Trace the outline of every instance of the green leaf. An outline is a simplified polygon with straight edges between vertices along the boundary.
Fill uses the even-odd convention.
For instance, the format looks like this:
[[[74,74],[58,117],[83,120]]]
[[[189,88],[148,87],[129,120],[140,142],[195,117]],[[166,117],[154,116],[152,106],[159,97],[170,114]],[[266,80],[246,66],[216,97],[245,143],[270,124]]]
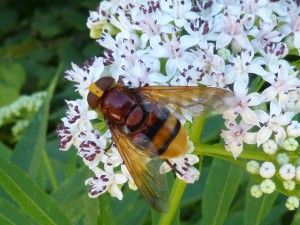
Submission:
[[[60,66],[50,85],[48,89],[47,96],[44,102],[36,113],[31,120],[28,126],[25,130],[19,142],[18,142],[11,158],[11,161],[16,164],[29,174],[32,177],[36,177],[39,170],[41,159],[41,149],[44,149],[46,140],[47,126],[50,103],[58,77],[61,71],[62,67]]]
[[[223,224],[229,209],[231,202],[232,202],[240,182],[243,172],[243,168],[225,161],[218,159],[214,159],[211,168],[207,181],[205,188],[202,207],[203,209],[203,224],[208,225],[214,225]]]
[[[28,126],[25,130],[20,140],[17,144],[11,158],[11,161],[20,167],[25,171],[32,177],[36,177],[41,160],[41,151],[44,147],[46,135],[48,107],[46,102],[44,102],[36,113],[31,120]]]
[[[300,208],[298,208],[293,218],[291,225],[299,225],[300,223]]]
[[[99,203],[98,199],[94,199],[89,197],[86,192],[85,192],[82,197],[83,206],[85,210],[84,214],[83,219],[85,225],[93,225],[97,224],[98,220],[99,208]],[[119,224],[123,224],[122,222],[120,223],[116,223]],[[119,212],[120,214],[120,211]]]
[[[12,153],[12,150],[6,146],[6,145],[1,142],[0,143],[0,157],[7,160],[11,157]]]
[[[249,92],[250,93],[254,92],[258,92],[260,89],[260,84],[262,80],[263,79],[259,76],[256,77],[256,78],[252,80],[251,85]]]
[[[107,193],[105,194],[100,196],[99,199],[99,211],[100,209],[99,218],[99,225],[115,225],[114,217],[113,217],[111,205],[110,198],[112,197]]]
[[[22,170],[11,163],[4,160],[0,158],[0,183],[3,188],[10,197],[16,201],[16,202],[25,213],[40,224],[47,224],[51,225],[60,224],[70,224],[67,218],[55,202],[36,185],[34,183]]]
[[[292,61],[291,65],[297,67],[295,69],[299,70],[300,68],[300,60],[297,60],[293,62]]]
[[[128,225],[132,225],[132,221],[135,221],[135,225],[144,224],[143,222],[148,214],[149,214],[150,208],[150,207],[141,196],[138,191],[133,191],[127,187],[126,187],[123,192],[124,198],[120,201],[116,199],[112,199],[112,208],[116,224]]]
[[[239,225],[243,224],[240,222],[243,221],[244,215],[244,211],[240,211],[242,210],[235,212],[229,214],[224,223],[224,225]]]
[[[271,210],[262,222],[261,224],[266,225],[273,225],[277,223],[280,223],[281,218],[286,214],[288,210],[284,204],[277,204],[273,206]],[[293,225],[298,225],[299,223],[299,222],[295,224],[290,224]]]
[[[34,31],[39,33],[43,38],[52,38],[61,33],[62,31],[62,27],[60,23],[59,25],[59,17],[58,19],[60,12],[58,11],[54,11],[54,9],[49,7],[51,11],[52,12],[44,11],[39,11],[41,10],[36,11],[34,19],[32,23],[32,27]]]
[[[9,220],[3,216],[0,215],[0,224],[13,225],[15,224],[13,223]]]
[[[65,214],[70,220],[71,224],[77,224],[78,221],[85,215],[87,210],[83,200],[84,196],[85,195],[80,195],[82,196],[75,197],[65,205],[62,208],[65,213]],[[94,224],[96,224],[95,222]]]
[[[1,36],[6,32],[13,29],[18,23],[18,18],[17,11],[14,9],[9,8],[7,7],[3,7],[3,4],[0,10],[1,19],[0,22],[0,34]]]
[[[188,184],[182,199],[181,203],[181,207],[185,207],[186,205],[195,203],[196,201],[200,201],[203,195],[205,188],[206,181],[210,170],[210,167],[206,165],[201,168],[200,177],[198,181],[197,181],[193,184]]]
[[[71,178],[67,180],[59,187],[53,191],[51,195],[54,200],[61,205],[64,205],[79,195],[82,191],[84,187],[84,183],[87,178],[88,174],[89,171],[87,167],[83,167],[75,173]]]
[[[28,225],[32,224],[25,216],[21,211],[12,204],[4,199],[0,198],[0,224],[17,224]]]
[[[16,63],[14,63],[4,62],[0,64],[0,107],[10,103],[17,99],[19,96],[20,90],[25,80],[25,72],[23,68],[20,64]]]
[[[246,198],[245,217],[245,225],[259,225],[268,214],[270,211],[274,203],[277,198],[278,193],[276,192],[271,193],[273,194],[264,194],[262,197],[258,198],[254,198],[250,193],[250,189],[254,183],[250,182],[248,186],[247,194]]]

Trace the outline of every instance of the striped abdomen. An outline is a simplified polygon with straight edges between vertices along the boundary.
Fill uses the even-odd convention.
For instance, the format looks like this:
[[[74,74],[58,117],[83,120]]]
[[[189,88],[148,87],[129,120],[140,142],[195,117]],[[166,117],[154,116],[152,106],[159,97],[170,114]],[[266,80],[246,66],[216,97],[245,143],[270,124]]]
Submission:
[[[142,148],[146,151],[152,152],[156,155],[158,150],[159,157],[165,159],[172,158],[180,156],[186,154],[188,146],[187,141],[187,134],[185,129],[177,118],[165,107],[159,104],[150,104],[142,105],[143,111],[143,118],[140,124],[131,130],[131,136],[133,143]]]

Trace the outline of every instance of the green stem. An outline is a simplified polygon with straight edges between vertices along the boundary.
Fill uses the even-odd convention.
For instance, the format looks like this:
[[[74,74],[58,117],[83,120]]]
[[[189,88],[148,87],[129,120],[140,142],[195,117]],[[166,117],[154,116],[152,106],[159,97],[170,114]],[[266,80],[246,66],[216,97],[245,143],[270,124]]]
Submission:
[[[170,208],[169,212],[165,214],[162,214],[158,223],[158,225],[167,225],[171,224],[178,208],[180,203],[181,199],[186,187],[186,183],[177,178],[174,183],[173,186],[170,196],[171,201]]]
[[[194,146],[197,143],[199,143],[199,139],[200,139],[205,123],[206,119],[205,115],[194,119],[192,127],[191,127],[189,139],[194,143]]]
[[[177,178],[176,179],[174,183],[170,196],[171,203],[169,212],[161,216],[158,224],[161,225],[167,225],[171,224],[178,209],[180,204],[181,199],[186,187],[186,183]],[[201,136],[202,131],[205,124],[206,119],[205,116],[200,116],[202,117],[196,118],[194,119],[192,127],[191,127],[189,139],[194,143],[198,143]]]
[[[218,156],[230,156],[234,161],[234,159],[231,152],[225,150],[223,145],[214,145],[200,144],[196,143],[195,146],[195,150],[192,154],[199,155]],[[274,156],[272,156],[268,155],[261,151],[251,150],[245,150],[237,157],[240,159],[250,159],[254,160],[265,161],[269,159]]]
[[[58,183],[55,177],[54,171],[52,167],[48,156],[45,149],[44,149],[40,152],[42,152],[42,157],[44,161],[47,171],[49,175],[49,176],[53,189],[56,189],[58,187]]]
[[[234,159],[232,153],[228,151],[226,151],[223,145],[210,145],[198,143],[194,144],[195,149],[193,153],[193,154],[201,156],[205,155],[208,156],[221,158],[228,161],[234,162],[240,159],[256,160],[261,161],[275,161],[276,159],[276,155],[269,155],[265,153],[262,151],[257,150],[255,146],[254,145],[254,149],[244,149],[241,153],[237,158],[237,160]],[[299,158],[299,154],[295,151],[293,152],[286,152],[286,153],[289,157],[291,161],[293,161]]]

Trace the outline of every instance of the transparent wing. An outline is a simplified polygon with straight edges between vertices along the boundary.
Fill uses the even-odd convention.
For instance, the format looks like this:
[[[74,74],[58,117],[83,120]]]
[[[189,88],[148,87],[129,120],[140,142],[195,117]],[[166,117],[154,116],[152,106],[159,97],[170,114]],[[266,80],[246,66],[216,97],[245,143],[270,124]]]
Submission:
[[[147,86],[145,87],[134,88],[137,92],[150,101],[155,101],[164,105],[172,104],[188,110],[195,116],[201,113],[206,110],[215,110],[220,109],[223,111],[220,107],[224,107],[224,100],[229,98],[233,96],[231,92],[223,89],[212,87],[185,86]]]
[[[158,157],[154,157],[153,154],[151,155],[142,149],[133,144],[126,134],[122,130],[120,126],[116,125],[109,125],[112,134],[113,140],[127,168],[139,190],[141,194],[149,205],[155,209],[161,212],[167,212],[169,204],[168,199],[168,188],[166,176],[165,174],[160,174],[159,171],[162,161]]]

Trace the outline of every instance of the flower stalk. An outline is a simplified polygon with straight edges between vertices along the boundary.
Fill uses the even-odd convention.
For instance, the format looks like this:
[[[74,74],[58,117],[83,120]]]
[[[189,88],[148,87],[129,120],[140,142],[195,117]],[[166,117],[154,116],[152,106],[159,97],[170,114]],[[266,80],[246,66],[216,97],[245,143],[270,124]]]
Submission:
[[[172,204],[170,204],[170,210],[166,213],[162,214],[158,223],[158,225],[167,225],[172,224],[172,222],[176,213],[177,209],[178,211],[180,207],[180,202],[186,188],[187,184],[181,180],[177,178],[174,183],[170,195],[170,199],[172,200]]]
[[[232,158],[230,161],[234,162],[235,161],[232,157],[232,153],[225,150],[223,145],[216,144],[214,145],[205,144],[197,143],[195,145],[195,149],[194,154],[197,155],[203,155],[215,157],[218,156],[222,156]],[[238,158],[241,159],[245,159],[263,161],[264,161],[271,157],[261,152],[256,149],[257,150],[249,150],[247,149],[240,154]]]

